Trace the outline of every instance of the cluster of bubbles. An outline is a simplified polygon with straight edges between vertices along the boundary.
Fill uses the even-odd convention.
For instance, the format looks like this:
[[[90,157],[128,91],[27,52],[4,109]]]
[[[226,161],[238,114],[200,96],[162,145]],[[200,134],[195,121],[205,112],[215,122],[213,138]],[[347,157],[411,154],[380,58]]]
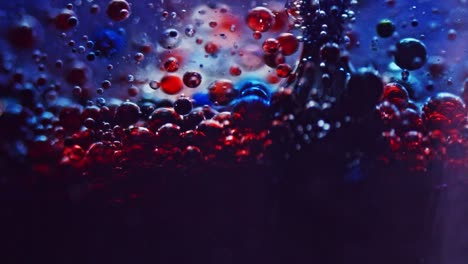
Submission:
[[[352,8],[357,1],[291,1],[284,8],[275,5],[251,7],[244,15],[236,15],[234,8],[220,4],[201,5],[192,10],[156,7],[151,3],[144,7],[124,0],[82,2],[78,7],[68,3],[61,11],[50,11],[49,20],[22,13],[6,26],[6,51],[1,53],[0,126],[0,140],[2,156],[17,166],[30,163],[31,168],[21,170],[25,174],[48,179],[67,174],[83,177],[98,186],[103,182],[129,175],[128,171],[145,169],[151,172],[187,173],[209,167],[227,168],[240,165],[267,166],[290,159],[313,148],[322,148],[353,159],[364,152],[387,165],[397,164],[413,171],[425,171],[434,163],[442,163],[457,170],[466,170],[468,165],[468,127],[467,116],[468,84],[461,96],[441,92],[423,101],[413,100],[407,80],[409,72],[419,69],[427,64],[427,51],[423,42],[414,38],[401,38],[395,46],[394,61],[403,71],[401,80],[386,81],[372,68],[354,69],[347,51],[352,50],[351,25],[356,20]],[[103,8],[109,26],[78,38],[80,24],[89,16],[100,15]],[[157,13],[157,28],[138,36],[132,32],[143,24],[144,17],[137,16],[139,8],[149,8]],[[69,55],[51,54],[53,50],[45,46],[45,32],[52,26]],[[377,23],[376,31],[380,37],[387,38],[395,34],[395,25],[388,18]],[[152,33],[157,35],[157,43],[153,42]],[[61,180],[76,181],[75,177]]]

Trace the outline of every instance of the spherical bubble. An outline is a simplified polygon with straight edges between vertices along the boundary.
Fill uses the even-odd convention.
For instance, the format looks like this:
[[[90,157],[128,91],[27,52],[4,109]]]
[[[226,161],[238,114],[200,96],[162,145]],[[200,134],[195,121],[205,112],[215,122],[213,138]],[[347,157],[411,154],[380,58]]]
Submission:
[[[196,30],[193,25],[188,25],[187,27],[186,25],[185,32],[186,36],[191,37],[193,37],[195,35],[196,31]]]
[[[115,122],[123,127],[128,127],[128,126],[137,122],[139,118],[140,114],[140,110],[139,106],[134,103],[130,102],[123,102],[117,109],[115,113]]]
[[[430,74],[434,77],[441,77],[444,73],[447,67],[446,63],[444,58],[440,56],[430,56],[428,60],[428,67]]]
[[[193,109],[189,114],[184,117],[183,124],[183,128],[186,130],[193,129],[197,128],[196,127],[201,121],[206,120],[206,118],[202,110],[200,109]]]
[[[164,67],[166,71],[170,72],[174,72],[178,70],[179,68],[179,62],[177,58],[173,57],[169,57],[164,63]]]
[[[151,89],[155,90],[159,89],[160,85],[159,82],[158,82],[154,80],[153,80],[149,82],[149,85]]]
[[[66,9],[64,9],[54,17],[54,23],[56,28],[60,30],[65,31],[69,30],[76,26],[78,21],[75,16],[74,12],[70,10]]]
[[[66,75],[66,80],[70,83],[76,85],[82,86],[89,80],[90,76],[90,70],[86,64],[80,62],[76,62]]]
[[[202,76],[197,72],[193,72],[189,71],[189,72],[184,73],[183,77],[183,81],[186,86],[190,88],[195,88],[199,86],[202,80]]]
[[[186,164],[186,166],[193,166],[198,164],[202,162],[203,160],[203,156],[202,152],[200,148],[195,146],[189,145],[184,149],[182,153],[183,157],[184,164]]]
[[[163,48],[168,49],[172,49],[177,48],[180,44],[182,39],[179,32],[175,29],[170,28],[172,29],[167,29],[163,31],[161,35],[159,37],[159,43]]]
[[[335,63],[339,60],[340,56],[340,50],[339,45],[333,42],[331,42],[324,44],[320,49],[320,54],[321,60],[327,63]]]
[[[232,66],[231,66],[229,70],[229,73],[233,76],[240,76],[242,73],[242,71],[240,67],[236,65]]]
[[[212,55],[216,55],[214,54],[218,53],[219,49],[218,45],[215,43],[210,41],[206,43],[204,48],[206,53]]]
[[[376,29],[378,35],[383,38],[387,38],[391,36],[392,36],[395,31],[396,28],[392,21],[388,19],[383,19],[377,24]]]
[[[156,133],[156,138],[158,145],[167,146],[178,146],[178,144],[181,138],[180,137],[180,128],[178,125],[170,123],[166,123],[159,128]]]
[[[16,48],[31,48],[35,45],[41,40],[43,32],[42,33],[42,28],[38,21],[34,17],[28,16],[23,16],[20,20],[16,21],[8,30],[7,37],[12,46]]]
[[[408,131],[418,131],[422,132],[425,128],[424,129],[423,121],[420,114],[416,110],[409,108],[407,108],[400,112],[401,114],[401,119],[400,123],[397,127],[398,134],[402,134]]]
[[[280,49],[282,54],[286,56],[292,55],[293,54],[298,50],[299,46],[299,42],[295,36],[293,34],[289,33],[282,33],[277,39],[280,45]]]
[[[128,18],[130,14],[130,6],[128,2],[124,0],[113,0],[109,2],[109,3],[106,10],[108,17],[115,21],[120,21],[124,20]]]
[[[154,134],[149,130],[147,128],[135,126],[136,127],[131,127],[128,131],[128,133],[121,133],[124,135],[123,140],[124,146],[127,147],[134,145],[144,146],[153,143],[154,139]]]
[[[191,101],[189,98],[185,97],[179,97],[174,103],[174,109],[177,113],[181,115],[185,115],[189,113],[192,109],[193,106]]]
[[[415,70],[420,68],[426,63],[427,59],[427,55],[426,46],[419,40],[412,38],[406,38],[399,41],[396,47],[395,58],[395,62],[400,68],[408,70]]]
[[[277,40],[273,38],[269,38],[265,40],[262,46],[264,52],[268,54],[275,54],[279,51],[280,47],[280,42]]]
[[[183,88],[183,83],[180,77],[176,75],[168,75],[170,74],[163,76],[160,82],[160,87],[163,92],[170,95],[176,94],[180,92]]]
[[[387,101],[384,101],[376,107],[378,113],[385,127],[390,129],[394,127],[399,123],[400,119],[400,112],[396,106]]]
[[[226,105],[230,103],[233,99],[235,99],[238,94],[238,92],[234,87],[232,81],[224,79],[220,79],[215,81],[209,85],[208,89],[209,97],[211,101],[219,104],[220,105]]]
[[[278,65],[283,64],[286,62],[284,55],[280,54],[265,54],[263,58],[265,64],[270,67],[272,68],[276,68]]]
[[[274,23],[274,15],[270,9],[263,7],[257,7],[250,10],[246,18],[247,25],[254,31],[265,32],[269,30],[272,26]]]
[[[287,65],[289,64],[279,64],[276,68],[276,72],[277,76],[281,78],[285,78],[289,76],[291,74],[292,70],[291,66]]]
[[[197,127],[197,130],[205,134],[207,138],[211,141],[215,141],[219,140],[223,132],[223,125],[217,121],[215,120],[202,120]]]
[[[111,143],[105,142],[96,142],[91,145],[88,150],[86,154],[86,162],[89,166],[93,167],[94,166],[112,166],[114,157],[114,153],[115,149],[113,145]]]
[[[157,109],[149,116],[148,123],[149,127],[152,131],[156,131],[162,126],[165,124],[170,123],[178,125],[181,123],[182,119],[180,115],[172,108],[168,107],[161,107]]]
[[[431,98],[427,101],[423,107],[423,120],[426,127],[431,130],[438,129],[443,131],[447,131],[451,129],[458,128],[466,121],[467,113],[466,107],[464,103],[461,98],[452,94],[448,93],[440,93],[435,96]]]
[[[383,91],[382,100],[384,100],[388,101],[396,106],[401,109],[402,108],[406,107],[408,103],[409,96],[407,91],[406,91],[405,87],[398,83],[390,83],[386,84]]]

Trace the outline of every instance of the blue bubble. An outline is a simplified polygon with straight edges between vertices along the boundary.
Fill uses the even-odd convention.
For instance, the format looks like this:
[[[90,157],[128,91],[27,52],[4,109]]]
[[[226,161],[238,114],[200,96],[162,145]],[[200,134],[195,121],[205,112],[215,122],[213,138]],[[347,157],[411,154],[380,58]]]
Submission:
[[[117,53],[126,47],[126,35],[125,30],[121,29],[103,29],[96,34],[95,41],[94,49],[100,51],[104,55],[109,57]]]
[[[199,92],[200,93],[194,93],[192,96],[193,101],[194,99],[194,107],[202,106],[207,105],[213,106],[213,102],[209,99],[209,95],[207,93],[203,93]]]
[[[270,97],[270,90],[267,85],[266,85],[262,82],[254,80],[250,80],[239,83],[241,84],[237,87],[239,87],[241,97],[244,97],[252,95],[269,101]]]

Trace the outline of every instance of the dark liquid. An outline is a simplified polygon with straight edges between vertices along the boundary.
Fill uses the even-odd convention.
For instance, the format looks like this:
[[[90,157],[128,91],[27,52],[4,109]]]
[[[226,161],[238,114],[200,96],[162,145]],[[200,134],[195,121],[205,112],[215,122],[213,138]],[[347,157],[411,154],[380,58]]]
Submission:
[[[466,86],[461,89],[466,73],[433,56],[434,37],[428,29],[427,41],[418,33],[404,28],[421,26],[417,20],[395,29],[403,19],[393,14],[393,21],[373,21],[372,33],[356,31],[354,10],[368,10],[373,5],[365,2],[357,6],[350,1],[301,1],[287,3],[286,7],[272,3],[266,6],[207,4],[194,7],[189,3],[152,3],[117,1],[68,4],[51,2],[2,4],[5,14],[0,28],[4,34],[0,93],[1,199],[5,214],[2,218],[8,263],[50,262],[56,263],[464,263],[464,254],[457,251],[463,227],[458,235],[450,225],[462,218],[463,207],[452,206],[462,199],[468,161]],[[379,35],[372,40],[373,55],[361,56],[358,34]],[[466,40],[466,31],[449,29],[447,42]],[[387,1],[384,7],[405,10],[407,4]],[[356,70],[351,61],[362,67],[367,57],[375,66]],[[453,27],[464,21],[452,10]],[[389,57],[382,56],[382,46],[388,48]],[[445,82],[448,89],[433,88]],[[410,6],[410,15],[420,9]],[[423,22],[426,16],[416,12]]]

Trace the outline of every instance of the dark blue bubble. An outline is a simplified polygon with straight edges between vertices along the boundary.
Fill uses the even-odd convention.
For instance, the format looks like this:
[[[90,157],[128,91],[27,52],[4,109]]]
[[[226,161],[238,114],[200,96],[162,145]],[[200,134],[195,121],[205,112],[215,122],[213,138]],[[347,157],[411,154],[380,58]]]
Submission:
[[[111,56],[125,48],[126,44],[126,37],[125,30],[121,29],[103,29],[96,34],[95,41],[94,49],[101,52],[104,56]]]
[[[207,93],[203,93],[199,92],[201,93],[196,93],[192,95],[192,99],[194,100],[194,107],[202,106],[207,105],[211,105],[214,103],[209,99],[209,95]]]
[[[269,100],[270,98],[270,92],[266,85],[259,81],[251,80],[245,82],[240,85],[239,84],[240,90],[239,88],[241,97],[249,96],[251,95],[256,96],[265,100]]]

